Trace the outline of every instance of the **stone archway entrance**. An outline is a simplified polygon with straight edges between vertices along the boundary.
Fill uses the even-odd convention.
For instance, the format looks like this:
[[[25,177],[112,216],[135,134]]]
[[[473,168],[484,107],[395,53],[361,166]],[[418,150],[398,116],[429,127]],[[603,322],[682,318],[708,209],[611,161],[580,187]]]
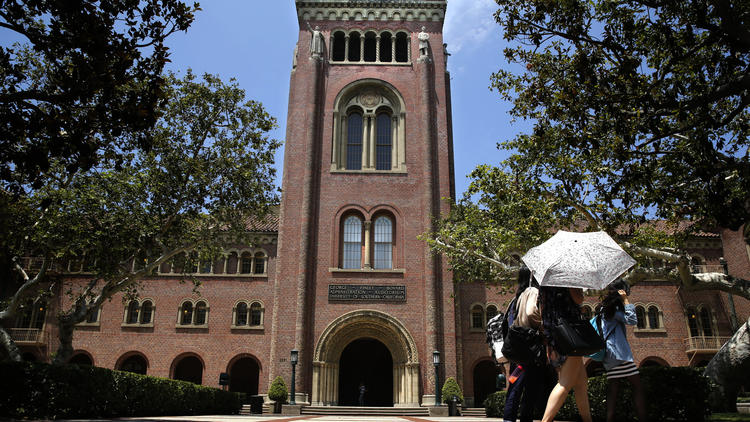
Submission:
[[[393,366],[391,354],[385,345],[378,340],[367,338],[362,338],[353,341],[347,345],[342,353],[339,365],[338,404],[344,406],[376,406],[387,407],[393,405]],[[362,404],[359,403],[360,384],[365,390],[362,396]]]
[[[340,405],[351,404],[346,396],[340,397],[340,382],[351,382],[340,377],[340,370],[346,368],[349,352],[345,350],[351,345],[358,350],[364,346],[382,345],[381,354],[388,353],[391,358],[391,390],[392,400],[378,399],[382,403],[400,407],[405,406],[411,407],[419,405],[419,361],[416,346],[411,336],[401,322],[391,316],[381,312],[372,310],[361,310],[348,313],[336,319],[324,330],[317,343],[313,358],[313,380],[311,401],[313,405]],[[379,363],[383,364],[383,359],[378,358]]]

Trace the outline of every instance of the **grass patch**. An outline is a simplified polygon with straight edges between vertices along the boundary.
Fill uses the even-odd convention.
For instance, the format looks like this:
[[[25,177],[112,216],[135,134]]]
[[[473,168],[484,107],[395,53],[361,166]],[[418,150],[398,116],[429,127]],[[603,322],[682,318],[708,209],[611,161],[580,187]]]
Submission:
[[[715,413],[710,415],[707,421],[716,422],[750,422],[750,414],[744,413]]]

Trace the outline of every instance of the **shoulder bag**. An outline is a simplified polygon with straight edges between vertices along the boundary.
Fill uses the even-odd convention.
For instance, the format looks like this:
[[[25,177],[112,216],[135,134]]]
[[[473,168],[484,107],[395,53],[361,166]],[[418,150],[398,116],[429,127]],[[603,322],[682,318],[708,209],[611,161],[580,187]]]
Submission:
[[[592,354],[604,348],[605,342],[588,320],[574,320],[570,321],[560,318],[552,330],[552,336],[555,342],[555,348],[557,352],[563,355],[574,356],[583,356]]]

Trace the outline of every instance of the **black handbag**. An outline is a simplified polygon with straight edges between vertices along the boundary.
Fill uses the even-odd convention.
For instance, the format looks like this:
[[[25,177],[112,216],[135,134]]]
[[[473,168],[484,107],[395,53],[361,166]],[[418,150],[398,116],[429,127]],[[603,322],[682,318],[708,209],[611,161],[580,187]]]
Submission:
[[[533,364],[539,366],[543,365],[546,360],[546,352],[541,334],[535,329],[515,325],[511,325],[504,340],[502,350],[502,355],[512,362],[524,365],[528,365]]]
[[[575,356],[583,356],[592,354],[605,347],[605,342],[588,320],[579,320],[569,321],[561,318],[553,328],[552,332],[552,336],[555,342],[555,350],[562,355]]]

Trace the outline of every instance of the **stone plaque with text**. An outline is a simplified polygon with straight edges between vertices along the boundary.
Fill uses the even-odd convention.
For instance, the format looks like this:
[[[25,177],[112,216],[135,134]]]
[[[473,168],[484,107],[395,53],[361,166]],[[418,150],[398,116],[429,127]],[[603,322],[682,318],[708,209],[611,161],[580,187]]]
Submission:
[[[354,301],[377,302],[406,302],[406,286],[400,285],[352,285],[330,284],[328,293],[329,301]]]

